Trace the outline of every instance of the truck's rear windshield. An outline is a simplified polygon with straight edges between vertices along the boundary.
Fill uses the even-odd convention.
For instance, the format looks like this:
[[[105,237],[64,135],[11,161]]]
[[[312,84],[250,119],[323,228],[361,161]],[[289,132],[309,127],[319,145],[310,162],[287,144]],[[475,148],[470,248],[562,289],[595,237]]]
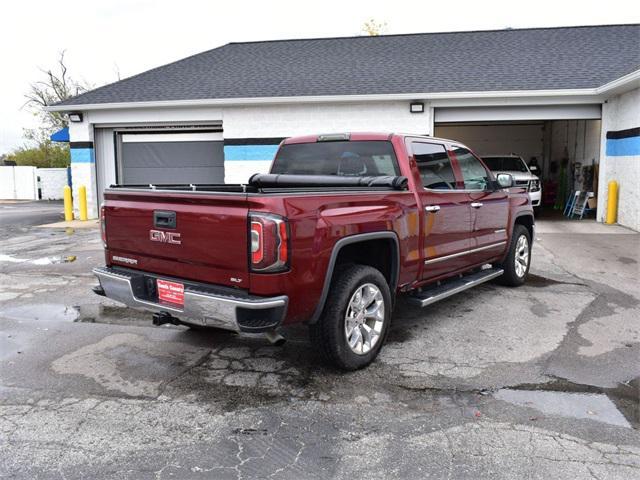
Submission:
[[[365,176],[400,175],[396,157],[391,142],[385,141],[337,141],[335,142],[325,142],[283,145],[276,156],[271,169],[271,173],[278,174],[355,176]]]

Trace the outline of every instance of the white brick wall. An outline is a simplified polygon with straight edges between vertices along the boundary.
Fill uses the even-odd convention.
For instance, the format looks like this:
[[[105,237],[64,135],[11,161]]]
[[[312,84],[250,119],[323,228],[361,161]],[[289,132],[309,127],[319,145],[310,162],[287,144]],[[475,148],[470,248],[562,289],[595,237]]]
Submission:
[[[93,142],[93,126],[86,115],[83,122],[79,123],[70,123],[71,159],[72,182],[74,214],[75,218],[79,218],[79,186],[86,186],[88,214],[89,219],[98,217],[96,171],[94,162],[78,161],[82,159],[86,160],[90,156],[95,159],[94,149],[79,149],[84,150],[81,155],[73,147],[73,142]],[[115,160],[110,159],[111,163]]]
[[[425,104],[425,114],[410,114],[408,101],[394,101],[392,102],[270,105],[238,107],[228,107],[223,110],[224,138],[287,137],[297,135],[358,131],[385,132],[432,133],[432,121],[429,108]]]
[[[369,132],[393,132],[432,133],[431,114],[430,108],[425,108],[425,114],[410,114],[408,101],[396,102],[315,104],[269,105],[258,106],[226,107],[223,111],[224,138],[267,138],[314,134],[360,131]],[[271,161],[245,161],[234,160],[225,162],[225,183],[245,183],[253,173],[268,173]]]
[[[95,169],[93,163],[71,163],[72,179],[72,187],[74,210],[74,218],[79,219],[79,188],[84,185],[86,187],[88,216],[90,218],[98,218],[99,213],[97,203]]]
[[[609,99],[607,103],[603,104],[602,121],[601,158],[599,180],[598,209],[598,219],[602,221],[606,217],[607,185],[610,180],[616,180],[619,186],[618,223],[640,232],[640,168],[640,156],[606,156],[606,131],[616,131],[640,127],[640,88]]]
[[[46,200],[52,200],[63,199],[63,190],[67,183],[67,168],[37,168],[37,174],[40,180],[39,182],[39,186],[41,193],[41,199]]]

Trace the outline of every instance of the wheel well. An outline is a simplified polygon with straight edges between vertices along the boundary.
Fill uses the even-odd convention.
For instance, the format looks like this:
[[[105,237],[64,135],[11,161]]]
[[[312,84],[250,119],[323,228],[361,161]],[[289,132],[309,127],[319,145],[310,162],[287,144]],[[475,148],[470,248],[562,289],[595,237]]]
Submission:
[[[533,241],[533,236],[534,232],[533,230],[534,220],[532,215],[521,215],[516,218],[514,223],[517,225],[518,224],[525,226],[529,232],[530,236],[530,237]]]
[[[380,271],[388,282],[393,296],[397,277],[397,249],[394,241],[390,239],[379,239],[369,240],[348,244],[341,248],[336,259],[334,274],[342,265],[357,264],[368,265]]]

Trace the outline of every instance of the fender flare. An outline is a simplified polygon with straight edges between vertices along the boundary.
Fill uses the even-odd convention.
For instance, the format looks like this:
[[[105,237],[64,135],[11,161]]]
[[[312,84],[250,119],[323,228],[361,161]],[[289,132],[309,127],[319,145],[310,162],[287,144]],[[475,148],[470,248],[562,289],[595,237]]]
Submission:
[[[331,284],[337,258],[341,249],[350,244],[382,239],[387,240],[391,240],[395,247],[391,260],[391,281],[389,285],[392,297],[395,298],[395,293],[398,283],[399,276],[400,256],[399,241],[396,233],[392,231],[381,231],[376,232],[357,234],[341,238],[334,244],[325,275],[323,287],[321,294],[313,314],[307,323],[312,324],[316,323],[320,317],[324,308]]]
[[[531,217],[532,232],[531,233],[531,244],[532,246],[534,242],[535,232],[535,217],[533,213],[534,212],[525,211],[521,211],[514,216],[513,223],[511,229],[511,236],[513,235],[513,231],[515,228],[516,223],[518,218],[525,217]]]

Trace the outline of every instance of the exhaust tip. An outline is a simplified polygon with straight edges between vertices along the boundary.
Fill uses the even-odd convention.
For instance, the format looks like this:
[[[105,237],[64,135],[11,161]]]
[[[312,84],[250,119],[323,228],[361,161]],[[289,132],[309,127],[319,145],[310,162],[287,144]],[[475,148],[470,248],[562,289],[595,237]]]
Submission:
[[[98,294],[96,295],[105,296],[106,298],[106,293],[104,289],[101,285],[95,285],[97,286],[93,286],[92,289],[93,293]]]
[[[275,330],[270,330],[264,333],[268,341],[273,345],[277,346],[281,346],[286,342],[286,338],[279,333]]]

